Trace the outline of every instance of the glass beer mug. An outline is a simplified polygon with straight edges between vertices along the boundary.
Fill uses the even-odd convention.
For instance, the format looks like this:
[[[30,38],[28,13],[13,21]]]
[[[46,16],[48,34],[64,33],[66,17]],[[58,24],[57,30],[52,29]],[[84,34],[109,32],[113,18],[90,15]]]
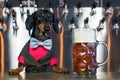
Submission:
[[[99,66],[103,65],[107,62],[108,56],[108,48],[106,43],[102,42],[98,42],[96,39],[96,33],[95,29],[88,29],[85,28],[81,29],[74,29],[73,32],[73,42],[72,51],[73,49],[72,57],[73,55],[72,62],[72,71],[73,73],[82,74],[92,74],[92,75],[96,74],[96,70]],[[106,50],[106,58],[102,61],[104,62],[98,63],[97,60],[97,56],[96,58],[97,52],[96,54],[97,50],[97,46],[99,45],[103,45],[106,49],[105,52]]]

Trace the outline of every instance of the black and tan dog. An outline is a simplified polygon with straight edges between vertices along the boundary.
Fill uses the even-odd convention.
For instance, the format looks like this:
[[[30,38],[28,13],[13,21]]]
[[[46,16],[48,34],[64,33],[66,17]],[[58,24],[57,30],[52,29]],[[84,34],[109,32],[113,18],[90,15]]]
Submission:
[[[51,28],[53,28],[53,31],[54,29],[57,34],[59,31],[58,24],[58,20],[56,20],[56,19],[53,13],[52,13],[48,10],[39,10],[35,12],[32,15],[28,16],[25,23],[26,25],[26,29],[30,31],[31,29],[32,31],[31,37],[30,39],[23,48],[18,58],[19,64],[18,63],[18,68],[14,69],[11,69],[9,72],[10,76],[11,75],[19,74],[22,70],[23,72],[23,70],[25,66],[25,71],[28,72],[41,72],[45,71],[45,70],[47,66],[51,66],[54,72],[63,73],[68,73],[68,70],[63,68],[60,68],[56,66],[57,64],[57,60],[53,54],[51,52],[52,45],[51,34],[50,35],[51,31]]]

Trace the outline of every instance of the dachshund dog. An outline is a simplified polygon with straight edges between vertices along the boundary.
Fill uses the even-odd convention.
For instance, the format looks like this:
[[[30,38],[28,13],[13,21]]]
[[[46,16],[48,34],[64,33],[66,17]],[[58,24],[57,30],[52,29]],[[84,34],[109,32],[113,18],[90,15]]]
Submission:
[[[53,54],[51,50],[52,46],[52,42],[50,33],[53,27],[53,29],[57,34],[59,31],[58,25],[58,21],[55,17],[53,13],[52,13],[48,10],[39,10],[33,13],[33,14],[28,16],[25,23],[26,25],[26,29],[28,30],[31,37],[30,39],[23,48],[19,56],[18,55],[18,59],[19,63],[17,68],[16,69],[12,69],[8,72],[10,76],[11,75],[14,75],[19,74],[22,70],[23,72],[23,70],[25,66],[25,71],[28,72],[41,72],[45,71],[48,66],[50,66],[54,72],[61,73],[68,73],[68,70],[64,68],[61,68],[57,67],[57,59]],[[31,32],[32,29],[32,34],[30,34]]]

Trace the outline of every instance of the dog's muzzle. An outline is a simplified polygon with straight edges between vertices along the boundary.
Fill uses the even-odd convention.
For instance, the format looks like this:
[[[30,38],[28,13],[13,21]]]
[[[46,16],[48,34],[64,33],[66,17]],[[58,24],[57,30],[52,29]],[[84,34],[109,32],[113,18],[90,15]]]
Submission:
[[[53,21],[53,19],[51,18],[49,18],[45,16],[43,17],[44,16],[40,17],[37,17],[37,20],[38,24],[44,23],[44,28],[45,32],[51,31],[50,30],[50,26]]]
[[[49,32],[50,30],[50,26],[45,24],[44,28],[45,32]]]

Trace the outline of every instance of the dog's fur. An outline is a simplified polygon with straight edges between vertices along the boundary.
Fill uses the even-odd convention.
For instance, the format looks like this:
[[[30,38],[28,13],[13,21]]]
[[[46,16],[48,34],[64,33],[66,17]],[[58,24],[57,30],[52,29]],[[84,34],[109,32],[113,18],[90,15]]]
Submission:
[[[28,16],[25,23],[26,23],[26,28],[29,32],[30,33],[31,28],[32,30],[32,34],[30,34],[32,38],[33,37],[37,39],[37,40],[42,41],[49,39],[50,39],[50,33],[52,26],[54,30],[57,34],[59,32],[58,23],[58,21],[55,17],[53,13],[52,13],[48,10],[39,10],[35,12],[31,15],[29,16]],[[19,62],[18,68],[14,69],[11,69],[9,72],[10,75],[19,74],[22,70],[23,72],[24,67],[26,67],[26,65],[22,64]],[[54,65],[52,66],[51,66],[54,72],[64,73],[68,73],[68,70],[63,68],[60,68],[55,65]],[[37,69],[45,69],[40,65],[35,65],[34,67]]]

